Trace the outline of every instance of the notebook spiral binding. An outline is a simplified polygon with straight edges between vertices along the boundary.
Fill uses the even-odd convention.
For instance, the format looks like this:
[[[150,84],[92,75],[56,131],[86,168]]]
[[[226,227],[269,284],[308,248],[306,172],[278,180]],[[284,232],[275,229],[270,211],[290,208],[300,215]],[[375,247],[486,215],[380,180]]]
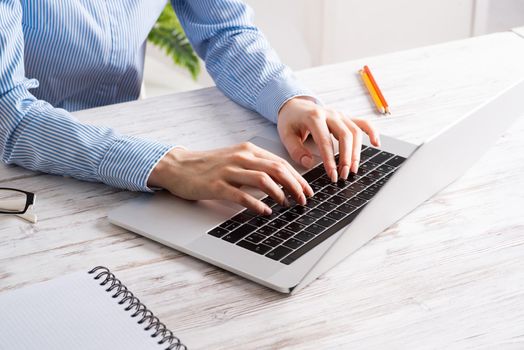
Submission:
[[[128,306],[123,310],[128,311],[136,310],[130,316],[134,318],[140,316],[141,318],[136,322],[139,324],[146,324],[145,331],[149,331],[154,329],[154,333],[150,336],[154,338],[160,337],[158,344],[167,346],[164,350],[187,350],[187,347],[181,343],[180,339],[175,336],[172,331],[167,328],[138,298],[134,296],[120,280],[116,278],[114,274],[107,268],[103,266],[98,266],[87,272],[90,274],[96,274],[93,280],[101,280],[100,286],[110,285],[104,291],[112,293],[112,298],[120,298],[117,304],[122,305],[128,302]]]

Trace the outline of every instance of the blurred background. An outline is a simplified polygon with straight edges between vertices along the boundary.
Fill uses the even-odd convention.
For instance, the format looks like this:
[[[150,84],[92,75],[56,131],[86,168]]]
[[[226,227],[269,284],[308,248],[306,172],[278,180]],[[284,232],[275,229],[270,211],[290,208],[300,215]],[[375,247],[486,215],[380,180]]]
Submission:
[[[524,25],[524,0],[330,0],[244,0],[255,9],[255,22],[263,31],[284,62],[296,70],[428,45],[506,30]],[[202,71],[195,81],[186,70],[176,66],[168,56],[156,46],[148,44],[145,72],[145,95],[149,97],[200,88],[214,85],[202,63]]]

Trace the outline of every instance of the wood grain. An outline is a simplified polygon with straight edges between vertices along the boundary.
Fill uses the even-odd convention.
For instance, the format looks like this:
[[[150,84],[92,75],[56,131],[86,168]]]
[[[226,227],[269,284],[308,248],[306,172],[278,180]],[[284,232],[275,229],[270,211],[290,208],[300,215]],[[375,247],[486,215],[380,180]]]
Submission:
[[[452,348],[524,348],[524,121],[522,117],[467,174],[379,236],[295,297],[284,296],[108,223],[107,211],[137,195],[103,185],[36,173],[15,167],[0,166],[0,184],[37,192],[38,224],[32,225],[13,217],[0,217],[0,292],[98,265],[107,265],[193,349],[215,349]],[[504,88],[524,77],[524,38],[508,32],[322,67],[299,72],[299,77],[317,92],[324,102],[353,116],[375,119],[383,133],[418,143]],[[236,105],[213,88],[78,112],[76,116],[84,122],[114,127],[121,132],[201,149],[211,137],[218,146],[246,140],[272,125],[255,114]],[[370,65],[392,108],[393,116],[377,117],[356,72],[364,64]]]

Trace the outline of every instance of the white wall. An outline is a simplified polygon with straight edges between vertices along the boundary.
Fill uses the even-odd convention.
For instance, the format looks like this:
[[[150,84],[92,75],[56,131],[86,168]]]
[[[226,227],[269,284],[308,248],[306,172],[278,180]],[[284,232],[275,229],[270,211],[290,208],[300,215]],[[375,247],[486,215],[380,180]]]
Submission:
[[[468,37],[471,33],[473,8],[473,0],[386,0],[330,0],[325,2],[325,26],[322,62],[327,63],[335,62],[406,49]]]
[[[517,27],[524,26],[524,0],[476,0],[475,12],[474,35],[481,35],[493,32],[508,30]]]
[[[524,25],[524,0],[244,0],[255,9],[255,21],[265,34],[284,62],[296,70],[318,65],[331,63],[465,38],[474,34],[481,34],[498,30],[507,30],[513,26]],[[190,80],[189,76],[178,68],[173,68],[173,63],[156,50],[150,48],[146,62],[146,83],[148,96],[212,85],[213,82],[204,71],[196,84]]]

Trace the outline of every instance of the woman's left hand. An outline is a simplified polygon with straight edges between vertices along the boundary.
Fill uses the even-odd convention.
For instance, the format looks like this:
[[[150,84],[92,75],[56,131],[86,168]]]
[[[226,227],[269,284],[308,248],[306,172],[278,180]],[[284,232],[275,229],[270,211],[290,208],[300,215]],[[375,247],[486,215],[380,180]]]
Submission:
[[[329,178],[335,183],[339,178],[347,179],[349,172],[356,173],[359,165],[363,131],[368,135],[372,144],[376,147],[380,147],[379,133],[372,123],[364,119],[350,118],[337,111],[320,106],[307,97],[296,97],[285,103],[278,114],[278,132],[283,143],[293,160],[307,168],[313,167],[313,159],[311,154],[303,144],[309,135],[312,135],[314,141],[319,148],[326,172]],[[335,161],[331,134],[338,140],[340,157],[338,166]]]

